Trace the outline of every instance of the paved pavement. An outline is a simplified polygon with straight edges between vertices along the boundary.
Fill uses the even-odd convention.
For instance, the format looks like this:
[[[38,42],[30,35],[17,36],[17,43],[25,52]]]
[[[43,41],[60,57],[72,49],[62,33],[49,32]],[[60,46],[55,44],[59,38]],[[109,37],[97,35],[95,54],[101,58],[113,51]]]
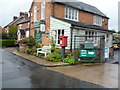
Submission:
[[[67,75],[65,75],[61,73],[51,70],[45,67],[34,63],[27,60],[23,58],[6,51],[7,50],[1,50],[0,48],[0,51],[2,51],[2,83],[2,87],[5,88],[104,88],[103,86],[93,83],[88,82],[71,77]]]
[[[102,86],[109,88],[118,88],[118,65],[114,64],[104,63],[106,64],[96,64],[98,65],[94,64],[96,65],[91,64],[75,65],[74,66],[58,67],[49,67],[49,69],[54,71],[59,72],[68,76],[81,80],[85,81],[90,82],[101,85]]]

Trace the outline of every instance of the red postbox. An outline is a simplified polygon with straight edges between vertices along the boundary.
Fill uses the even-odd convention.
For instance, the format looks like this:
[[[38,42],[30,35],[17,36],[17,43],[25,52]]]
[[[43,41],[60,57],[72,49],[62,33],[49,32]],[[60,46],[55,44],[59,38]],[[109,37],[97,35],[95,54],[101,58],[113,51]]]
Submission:
[[[60,39],[60,46],[63,47],[67,47],[67,40],[68,36],[61,36],[59,37]]]

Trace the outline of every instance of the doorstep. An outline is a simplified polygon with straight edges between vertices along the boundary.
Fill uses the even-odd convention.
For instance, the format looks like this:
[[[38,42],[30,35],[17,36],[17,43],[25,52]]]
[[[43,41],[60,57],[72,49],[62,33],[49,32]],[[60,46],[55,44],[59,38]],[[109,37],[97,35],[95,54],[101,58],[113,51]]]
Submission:
[[[36,56],[30,55],[23,53],[19,53],[21,52],[14,51],[13,54],[17,55],[24,58],[37,64],[39,64],[43,66],[50,67],[64,66],[71,65],[69,63],[57,62],[51,62],[44,59],[40,58]]]

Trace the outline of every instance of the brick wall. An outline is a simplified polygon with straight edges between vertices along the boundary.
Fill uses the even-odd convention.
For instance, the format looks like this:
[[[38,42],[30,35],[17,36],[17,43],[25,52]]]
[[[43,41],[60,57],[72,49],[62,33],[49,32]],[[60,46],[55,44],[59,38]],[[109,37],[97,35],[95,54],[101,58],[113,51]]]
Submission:
[[[37,21],[40,21],[41,19],[41,2],[33,2],[33,4],[31,8],[30,12],[32,15],[30,18],[30,35],[34,37],[34,29],[35,31],[34,24],[34,6],[37,6],[38,10],[37,8]],[[50,31],[50,17],[52,13],[52,7],[53,7],[51,3],[52,2],[48,2],[46,3],[45,12],[45,18],[44,20],[46,23],[45,22],[46,26],[46,32],[44,33],[49,33]],[[50,39],[46,38],[46,34],[42,34],[42,44],[46,46],[50,45],[49,44],[49,40]]]
[[[104,18],[103,17],[102,26],[103,28],[107,28],[108,30],[108,19]]]
[[[79,22],[88,23],[93,24],[93,14],[82,11],[79,11]]]
[[[26,29],[30,26],[28,26],[28,22],[26,23],[21,24],[21,26],[22,24],[21,29]]]

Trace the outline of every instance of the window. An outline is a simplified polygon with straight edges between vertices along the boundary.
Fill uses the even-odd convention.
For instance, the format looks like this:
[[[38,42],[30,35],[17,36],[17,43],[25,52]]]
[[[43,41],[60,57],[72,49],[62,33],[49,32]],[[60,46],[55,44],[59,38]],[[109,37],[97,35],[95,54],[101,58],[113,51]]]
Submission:
[[[94,24],[97,25],[102,26],[102,17],[98,16],[95,15],[94,18]]]
[[[89,41],[90,40],[95,42],[96,44],[97,40],[97,37],[90,37],[90,36],[97,36],[97,32],[89,31],[85,31],[85,35],[89,37],[85,37],[85,41]]]
[[[37,21],[37,6],[35,6],[34,9],[34,22]]]
[[[78,10],[74,9],[75,8],[66,7],[65,10],[65,18],[68,19],[76,21],[78,21]]]
[[[64,30],[62,29],[58,29],[60,30],[55,30],[55,42],[56,44],[60,44],[60,40],[59,37],[64,35]]]
[[[41,20],[44,19],[45,19],[45,2],[43,1],[41,5]]]

